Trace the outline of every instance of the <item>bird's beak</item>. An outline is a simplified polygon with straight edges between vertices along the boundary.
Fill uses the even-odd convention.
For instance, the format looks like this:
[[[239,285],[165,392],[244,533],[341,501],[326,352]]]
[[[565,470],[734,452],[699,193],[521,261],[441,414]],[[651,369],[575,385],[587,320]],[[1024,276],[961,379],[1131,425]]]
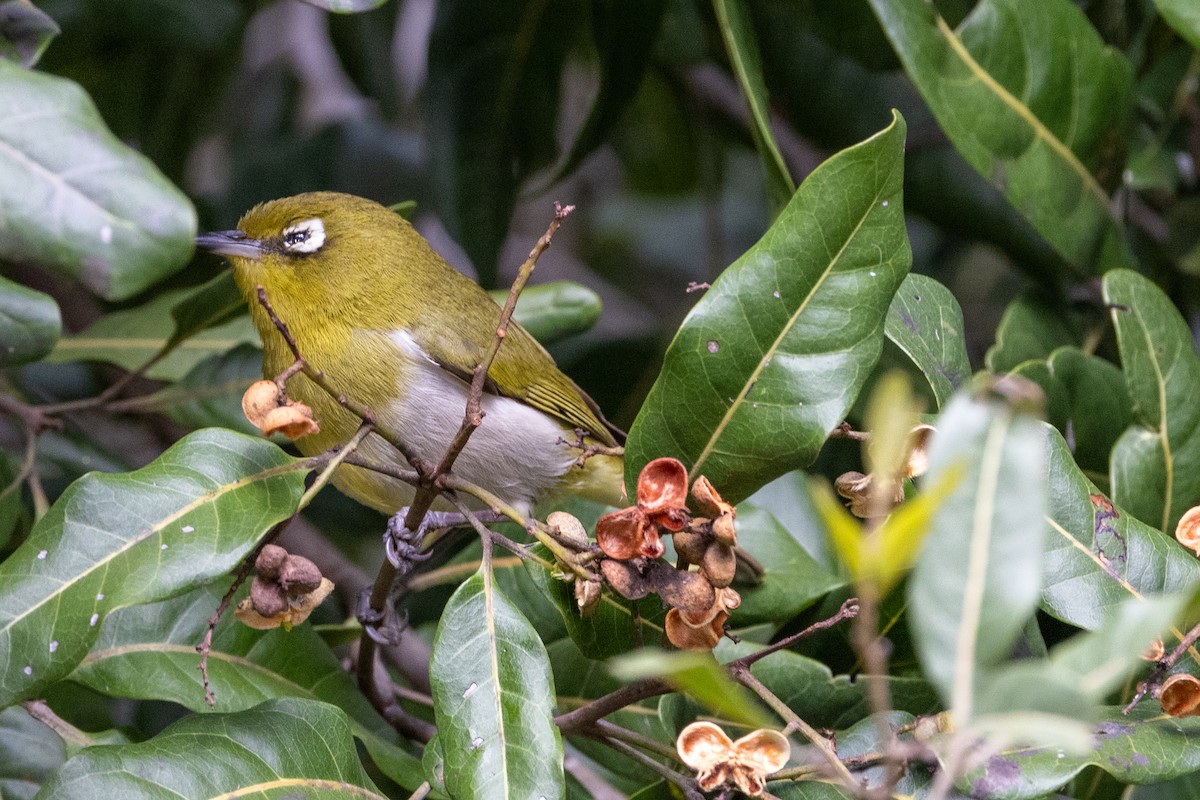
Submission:
[[[201,233],[196,236],[196,247],[221,255],[241,257],[255,259],[260,259],[266,250],[262,242],[250,238],[243,232],[239,230],[224,231]]]

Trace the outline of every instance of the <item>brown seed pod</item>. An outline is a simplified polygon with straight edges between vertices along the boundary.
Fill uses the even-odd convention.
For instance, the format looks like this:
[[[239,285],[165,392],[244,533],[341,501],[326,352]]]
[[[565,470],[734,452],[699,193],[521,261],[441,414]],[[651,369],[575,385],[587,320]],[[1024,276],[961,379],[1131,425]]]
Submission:
[[[1175,530],[1175,537],[1180,543],[1200,556],[1200,506],[1191,507],[1180,519]]]
[[[650,587],[645,577],[631,564],[625,561],[610,558],[601,561],[600,567],[606,581],[613,590],[623,597],[630,600],[636,600],[646,597],[650,592]]]
[[[253,609],[262,616],[269,617],[280,613],[288,609],[289,603],[287,594],[280,585],[272,581],[256,576],[252,581],[250,593],[250,599]]]
[[[272,410],[285,404],[285,399],[281,394],[278,386],[274,381],[266,380],[260,380],[251,384],[244,394],[242,400],[242,409],[248,421],[257,428],[261,429],[266,415]]]
[[[724,624],[728,617],[727,612],[720,611],[707,623],[695,627],[688,623],[679,609],[673,608],[668,611],[665,621],[665,630],[669,641],[677,648],[687,650],[710,650],[718,644],[724,632]]]
[[[278,581],[284,590],[293,595],[309,593],[317,589],[320,585],[322,578],[320,570],[310,559],[294,554],[288,554],[280,567]]]
[[[594,613],[601,596],[601,582],[578,578],[574,581],[576,602],[582,616],[587,617]]]
[[[713,606],[717,598],[714,586],[701,574],[678,569],[658,560],[647,565],[646,579],[653,590],[670,606],[692,614],[702,614]]]
[[[677,554],[690,564],[700,565],[709,544],[712,540],[712,537],[695,530],[691,527],[673,534],[672,541]],[[694,519],[693,523],[699,521]]]
[[[255,562],[255,571],[257,575],[267,579],[274,579],[278,577],[280,568],[285,560],[289,555],[285,549],[277,545],[267,544],[261,550]]]
[[[559,538],[569,543],[580,550],[587,549],[590,544],[589,538],[581,522],[571,514],[561,511],[556,511],[549,514],[546,520],[547,524],[557,529]]]
[[[936,433],[936,427],[926,424],[916,425],[910,432],[907,445],[908,451],[905,468],[905,477],[911,478],[923,476],[927,471],[929,466],[929,448],[933,437]]]
[[[278,433],[293,441],[304,436],[319,432],[319,425],[313,417],[311,408],[301,403],[291,403],[287,405],[273,409],[266,414],[260,427],[263,435],[268,436]]]
[[[733,548],[714,540],[706,550],[700,565],[700,570],[715,587],[726,587],[732,582],[737,566],[736,556]]]
[[[1178,673],[1171,676],[1163,683],[1159,698],[1164,712],[1173,717],[1200,716],[1200,680],[1190,674]]]

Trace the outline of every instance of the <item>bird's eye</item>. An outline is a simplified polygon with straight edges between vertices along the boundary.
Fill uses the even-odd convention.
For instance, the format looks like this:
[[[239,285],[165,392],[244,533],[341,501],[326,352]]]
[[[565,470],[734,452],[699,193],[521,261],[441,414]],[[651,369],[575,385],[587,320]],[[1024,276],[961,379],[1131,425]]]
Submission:
[[[322,221],[318,217],[290,225],[283,230],[282,235],[283,244],[286,249],[294,253],[308,254],[313,253],[320,249],[325,241],[325,233]]]

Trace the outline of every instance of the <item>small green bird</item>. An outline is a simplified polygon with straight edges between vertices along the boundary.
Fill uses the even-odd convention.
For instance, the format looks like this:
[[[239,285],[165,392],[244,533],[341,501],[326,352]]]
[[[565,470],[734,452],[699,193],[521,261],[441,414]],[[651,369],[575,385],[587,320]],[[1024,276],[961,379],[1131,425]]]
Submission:
[[[264,345],[263,375],[273,378],[292,363],[293,355],[257,299],[257,287],[263,287],[278,316],[287,324],[305,358],[342,393],[367,407],[421,458],[437,463],[462,422],[472,371],[494,340],[501,310],[483,289],[448,265],[402,216],[375,202],[341,193],[313,192],[259,204],[241,218],[237,230],[200,234],[197,246],[228,257]],[[452,468],[456,475],[489,490],[527,515],[541,500],[578,495],[614,504],[622,502],[622,461],[619,457],[598,454],[575,466],[580,451],[569,446],[579,428],[592,443],[615,447],[624,435],[605,420],[595,402],[559,370],[546,350],[518,324],[512,324],[491,368],[482,406],[486,416]],[[361,421],[300,373],[289,380],[288,396],[311,407],[321,430],[296,442],[302,453],[312,456],[351,439]],[[340,466],[332,480],[341,491],[373,508],[393,515],[413,500],[412,486],[358,466]],[[377,435],[369,435],[358,450],[364,458],[408,466],[399,452]]]

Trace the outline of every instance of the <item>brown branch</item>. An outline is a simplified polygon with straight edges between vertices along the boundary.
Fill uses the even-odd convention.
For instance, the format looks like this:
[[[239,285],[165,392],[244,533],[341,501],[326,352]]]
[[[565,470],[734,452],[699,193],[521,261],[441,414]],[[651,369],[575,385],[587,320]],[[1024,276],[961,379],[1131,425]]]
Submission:
[[[829,438],[835,438],[848,439],[854,441],[869,441],[871,437],[870,433],[866,432],[853,430],[848,422],[843,421],[829,433]]]
[[[851,598],[846,600],[834,615],[811,625],[799,632],[784,638],[751,654],[747,655],[728,663],[727,668],[732,669],[747,668],[762,659],[774,653],[792,646],[795,642],[838,624],[846,620],[855,618],[859,614],[858,598]]]
[[[634,760],[658,774],[681,789],[688,800],[704,800],[704,796],[700,792],[693,778],[687,778],[677,772],[666,767],[634,747],[622,741],[604,736],[593,736],[596,740]]]
[[[627,685],[591,701],[577,709],[560,715],[555,718],[555,723],[565,735],[583,730],[599,719],[632,704],[648,698],[668,693],[674,690],[670,685],[660,679],[645,679]]]
[[[1136,692],[1132,700],[1123,708],[1123,714],[1129,714],[1136,705],[1149,693],[1156,696],[1169,671],[1200,638],[1200,622],[1184,636],[1176,647],[1165,657],[1157,661],[1155,668],[1148,678],[1138,683]]]

